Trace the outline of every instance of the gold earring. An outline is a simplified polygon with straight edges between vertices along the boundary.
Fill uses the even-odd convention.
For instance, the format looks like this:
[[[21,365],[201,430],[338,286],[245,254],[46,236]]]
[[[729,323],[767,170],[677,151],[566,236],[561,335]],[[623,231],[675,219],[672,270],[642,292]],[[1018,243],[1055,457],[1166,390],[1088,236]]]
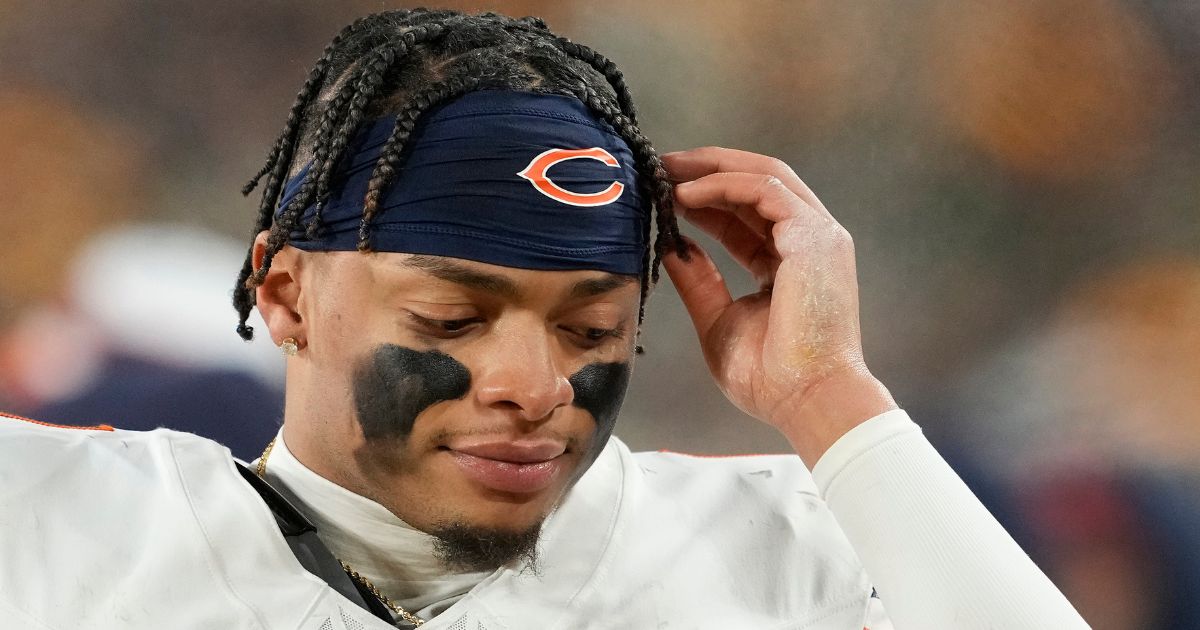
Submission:
[[[296,339],[288,337],[281,342],[279,346],[284,355],[289,356],[294,356],[298,353],[299,347]]]

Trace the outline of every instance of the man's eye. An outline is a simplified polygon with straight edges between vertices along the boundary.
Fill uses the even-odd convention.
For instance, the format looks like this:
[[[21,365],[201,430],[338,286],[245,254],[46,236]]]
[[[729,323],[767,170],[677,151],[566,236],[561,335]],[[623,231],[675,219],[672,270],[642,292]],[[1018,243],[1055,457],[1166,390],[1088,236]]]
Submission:
[[[440,328],[448,332],[455,332],[460,330],[471,324],[483,321],[478,318],[467,318],[469,319],[447,320],[433,320],[433,322],[440,326]]]
[[[453,335],[451,334],[462,332],[470,326],[485,321],[480,317],[475,317],[447,320],[428,318],[410,312],[409,317],[427,332],[434,335]]]
[[[610,338],[615,339],[620,339],[624,338],[624,328],[602,328],[588,327],[586,328],[575,329],[571,332],[581,337],[590,344],[594,344],[598,345],[605,340]]]

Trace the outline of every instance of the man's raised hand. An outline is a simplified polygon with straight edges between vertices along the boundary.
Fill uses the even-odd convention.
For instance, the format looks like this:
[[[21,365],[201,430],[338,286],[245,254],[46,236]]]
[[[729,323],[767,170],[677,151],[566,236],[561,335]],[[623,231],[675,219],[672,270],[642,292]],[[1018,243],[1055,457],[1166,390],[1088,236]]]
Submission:
[[[663,262],[696,328],[707,364],[721,390],[738,408],[782,430],[809,466],[839,437],[858,424],[896,406],[887,390],[870,374],[863,359],[854,250],[852,238],[788,165],[774,158],[736,150],[710,147],[663,155],[664,164],[675,183],[676,213],[718,241],[759,282],[760,291],[734,299],[713,260],[697,245],[689,240],[690,263],[670,254]]]

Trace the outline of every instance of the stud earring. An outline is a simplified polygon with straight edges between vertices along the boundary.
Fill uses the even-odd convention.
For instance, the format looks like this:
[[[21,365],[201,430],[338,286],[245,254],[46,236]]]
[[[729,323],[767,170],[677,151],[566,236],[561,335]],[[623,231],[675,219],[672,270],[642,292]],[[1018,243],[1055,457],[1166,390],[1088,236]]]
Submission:
[[[298,353],[299,347],[296,339],[289,337],[281,341],[279,347],[285,356],[294,356]]]

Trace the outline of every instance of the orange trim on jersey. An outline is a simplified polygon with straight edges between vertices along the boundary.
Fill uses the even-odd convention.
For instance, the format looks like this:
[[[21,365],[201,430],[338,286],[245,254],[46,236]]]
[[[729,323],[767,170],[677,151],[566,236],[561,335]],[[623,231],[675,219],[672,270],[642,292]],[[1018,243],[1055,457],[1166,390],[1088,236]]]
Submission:
[[[0,412],[0,417],[26,422],[47,427],[67,429],[82,430],[114,431],[113,427],[109,425],[77,426],[48,423],[24,417],[3,412]]]

